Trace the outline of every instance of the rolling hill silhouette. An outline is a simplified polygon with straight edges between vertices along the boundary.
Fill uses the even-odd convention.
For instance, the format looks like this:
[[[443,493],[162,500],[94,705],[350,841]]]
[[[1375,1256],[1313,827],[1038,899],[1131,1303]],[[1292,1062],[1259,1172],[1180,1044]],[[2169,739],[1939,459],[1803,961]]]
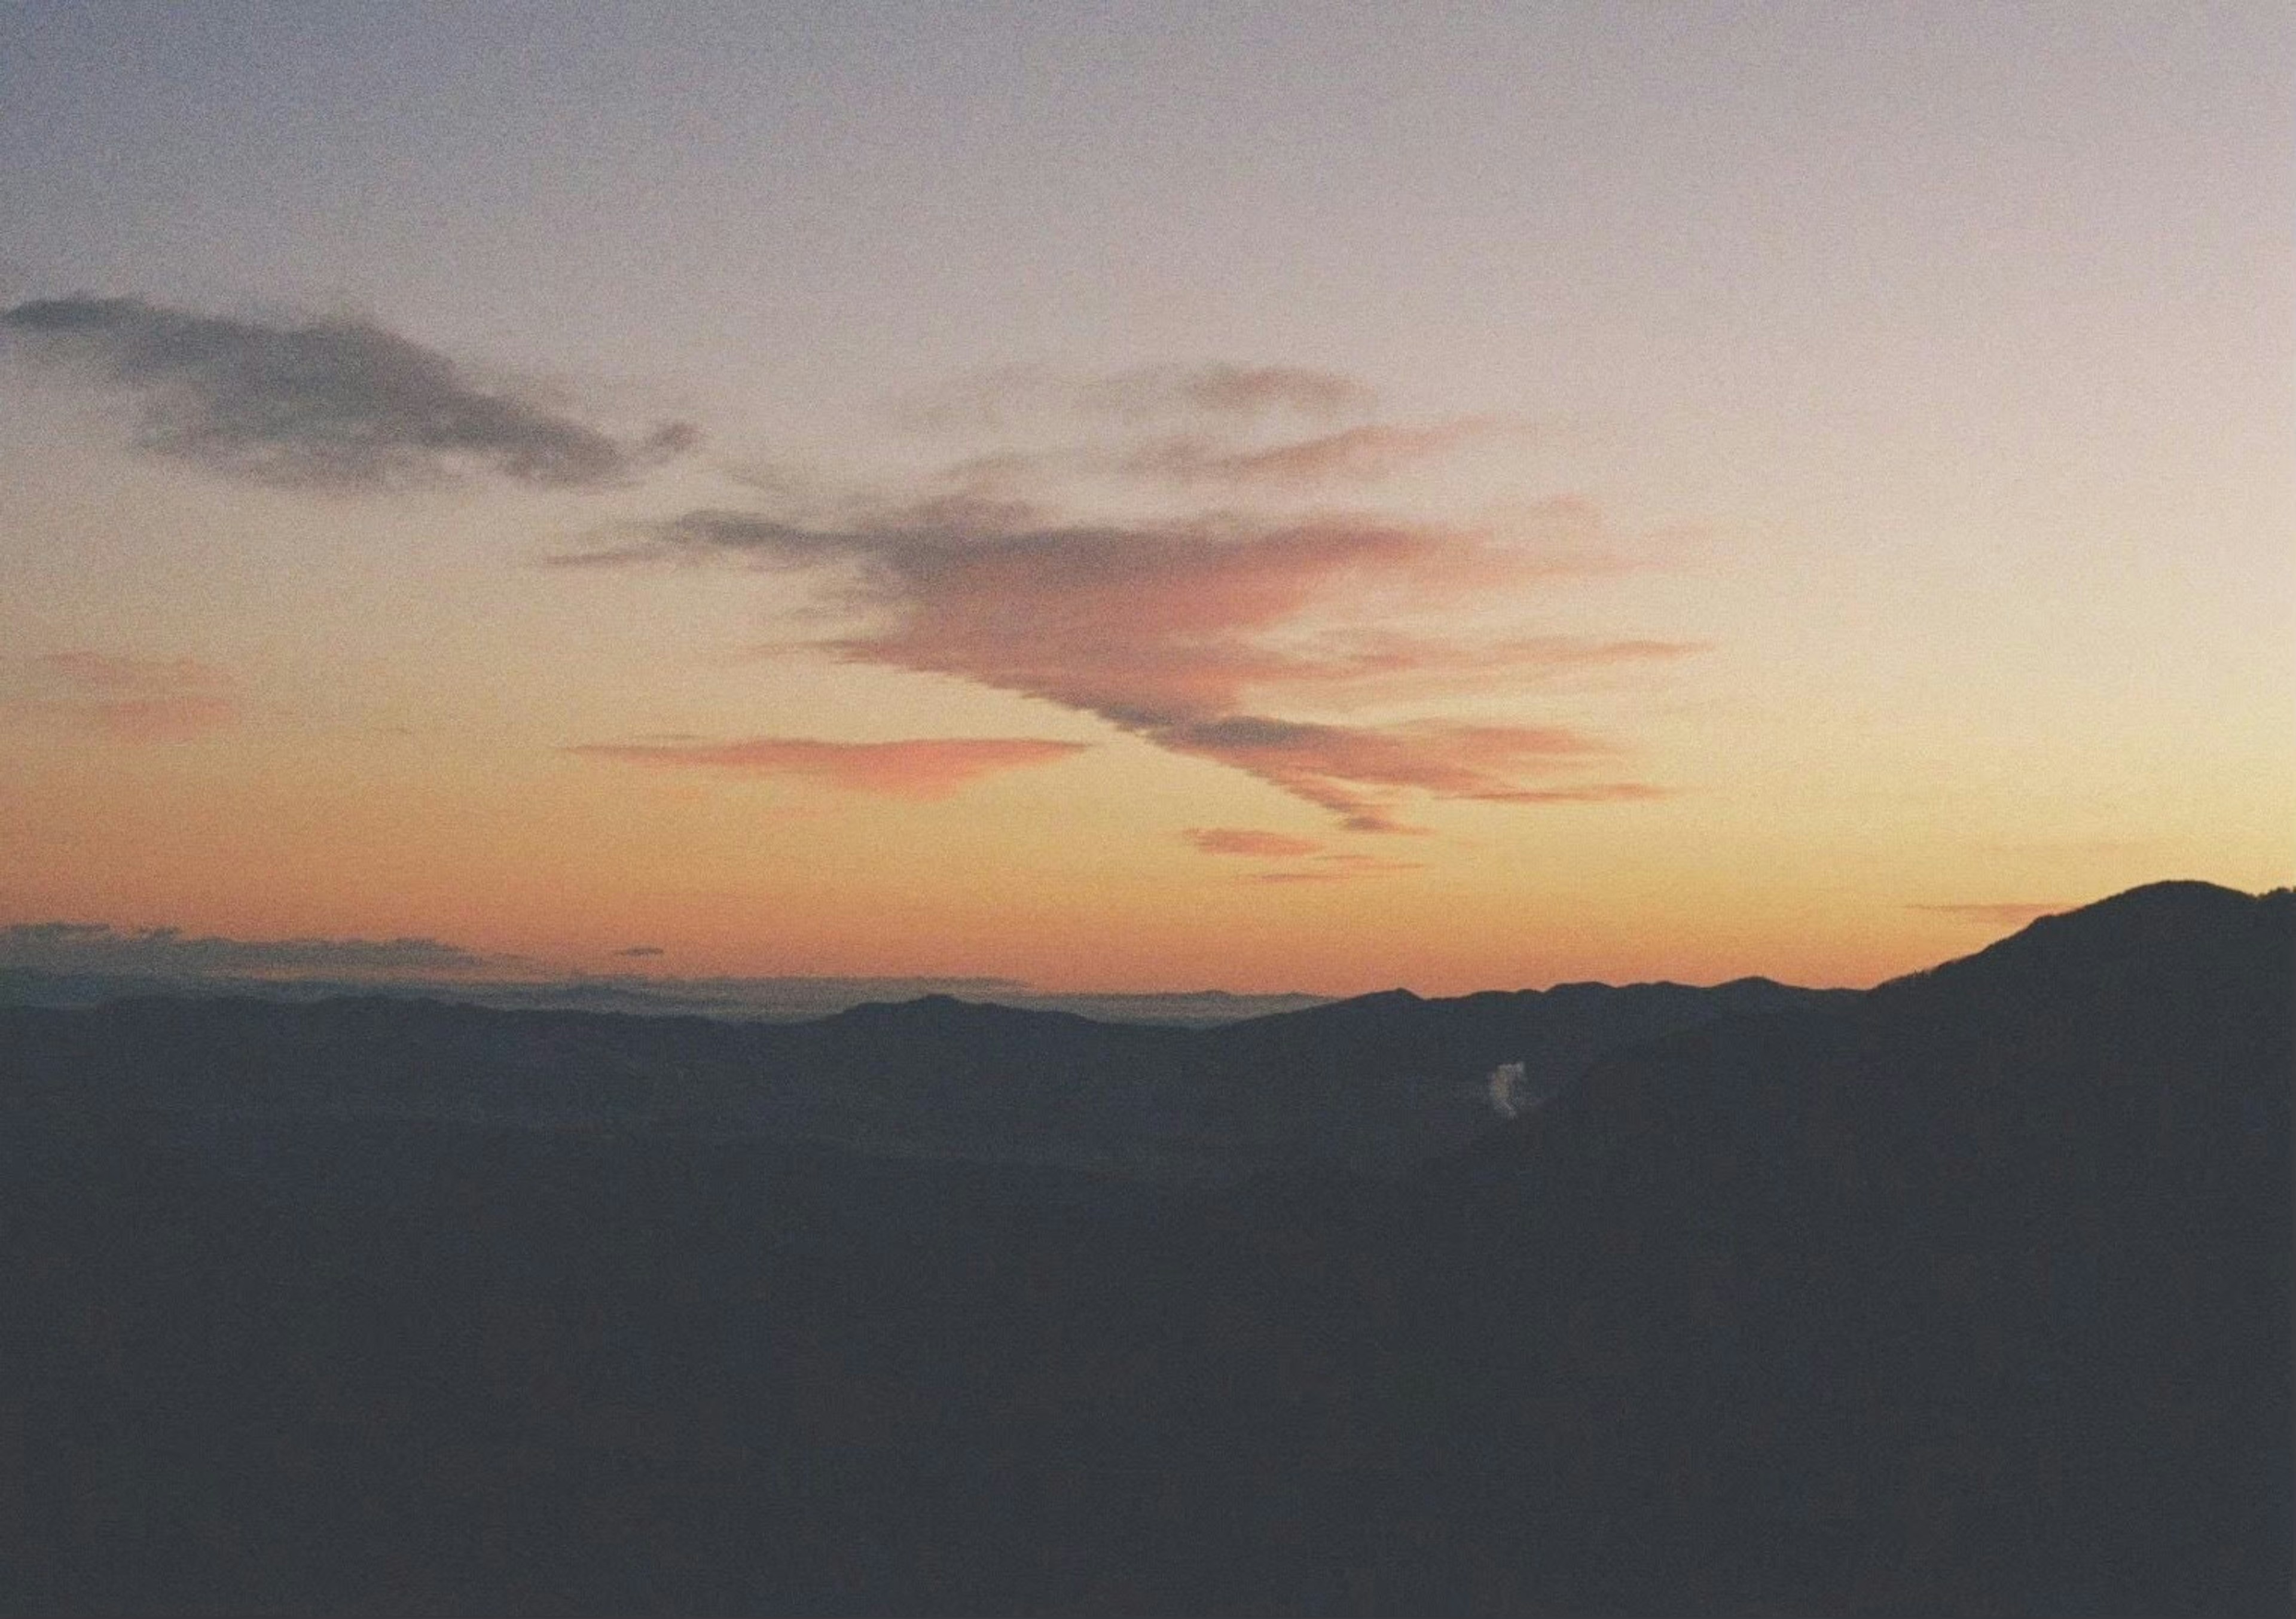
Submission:
[[[1751,1008],[1815,1004],[1846,995],[1749,980],[1718,987],[1575,985],[1429,1002],[1399,991],[1207,1029],[1103,1023],[1071,1014],[966,1002],[943,994],[856,1008],[807,1023],[769,1024],[560,1011],[512,1011],[370,996],[305,1003],[224,998],[135,997],[88,1010],[0,1007],[0,1077],[18,1093],[68,1098],[70,1105],[430,1118],[567,1127],[682,1129],[694,1133],[816,1141],[878,1151],[972,1157],[1206,1179],[1317,1162],[1374,1173],[1397,1170],[1462,1144],[1496,1122],[1485,1083],[1496,1065],[1521,1061],[1557,1090],[1606,1051]]]
[[[2287,1611],[2292,1568],[2290,1098],[2296,1053],[2296,896],[2163,883],[2036,924],[1986,951],[1865,993],[1582,986],[1436,1002],[1389,993],[1208,1031],[1136,1028],[931,999],[781,1027],[380,1003],[128,1002],[87,1011],[1,1013],[0,1607],[11,1612],[1780,1613],[2251,1614]],[[1546,1103],[1501,1120],[1482,1082],[1517,1061]]]
[[[1405,1251],[1451,1258],[1420,1273],[1461,1340],[1510,1345],[1506,1366],[1478,1368],[1472,1408],[1514,1407],[1529,1429],[1587,1434],[1584,1447],[1549,1451],[1521,1483],[1521,1498],[1603,1502],[1617,1554],[1563,1581],[1572,1606],[1750,1602],[1781,1592],[1831,1611],[2265,1612],[2285,1607],[2290,1561],[2290,1108],[2296,897],[2164,883],[2038,923],[1979,954],[1883,985],[1849,1007],[1718,1023],[1610,1058],[1555,1104],[1422,1173]]]

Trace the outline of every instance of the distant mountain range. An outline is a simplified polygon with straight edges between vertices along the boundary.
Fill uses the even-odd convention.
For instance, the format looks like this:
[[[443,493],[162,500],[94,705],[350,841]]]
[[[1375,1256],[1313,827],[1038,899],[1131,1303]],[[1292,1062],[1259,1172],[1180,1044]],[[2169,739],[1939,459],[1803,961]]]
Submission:
[[[0,1016],[0,1612],[2243,1615],[2288,1612],[2296,1584],[2290,1096],[2296,1086],[2296,896],[2163,883],[2035,924],[1986,951],[1865,993],[1590,986],[1433,1002],[1392,993],[1205,1030],[1143,1027],[929,998],[783,1026],[391,1002],[168,1002]]]
[[[1206,1028],[1115,1023],[931,995],[793,1024],[484,1008],[362,995],[307,1002],[236,997],[126,997],[86,1009],[0,1008],[0,1084],[87,1105],[487,1121],[560,1128],[673,1128],[698,1134],[811,1141],[873,1150],[1203,1178],[1313,1161],[1375,1172],[1398,1170],[1463,1143],[1520,1107],[1554,1092],[1605,1051],[1722,1017],[1843,1001],[1854,992],[1800,990],[1749,978],[1717,987],[1583,985],[1429,1002],[1400,990]]]
[[[105,928],[30,923],[0,930],[0,1006],[85,1008],[130,998],[254,999],[299,1003],[352,997],[432,1002],[512,1010],[594,1011],[744,1021],[808,1021],[862,1004],[939,993],[980,1002],[1158,1026],[1212,1026],[1324,1003],[1332,997],[1296,993],[1234,993],[1220,990],[1163,993],[1057,993],[996,978],[850,978],[812,977],[650,977],[625,974],[525,978],[471,973],[332,977],[304,970],[292,976],[222,970],[210,966],[127,965],[114,957],[199,955],[181,944],[152,948],[149,936],[119,936]],[[109,949],[58,949],[58,934],[69,944],[94,934]]]

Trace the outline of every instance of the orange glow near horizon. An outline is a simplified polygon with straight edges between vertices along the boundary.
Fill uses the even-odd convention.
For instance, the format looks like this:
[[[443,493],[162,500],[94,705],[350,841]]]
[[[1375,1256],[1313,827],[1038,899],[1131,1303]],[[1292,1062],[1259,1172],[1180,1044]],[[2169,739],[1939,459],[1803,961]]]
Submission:
[[[2202,863],[2172,842],[2020,851],[1967,838],[1939,838],[1925,854],[1935,874],[1865,869],[1856,846],[1805,842],[1792,871],[1749,822],[1715,839],[1716,809],[1690,794],[1659,805],[1463,805],[1424,836],[1351,836],[1321,828],[1263,784],[1218,781],[1160,805],[1130,801],[1161,756],[1119,741],[931,798],[853,790],[849,782],[608,768],[609,762],[537,752],[521,762],[429,754],[408,740],[242,736],[165,746],[51,738],[1,802],[0,888],[20,920],[60,919],[238,937],[434,937],[504,961],[504,977],[627,970],[618,952],[648,946],[645,972],[677,976],[999,977],[1054,990],[1356,993],[1398,985],[1439,994],[1579,980],[1716,982],[1752,973],[1810,985],[1863,985],[1974,949],[2016,925],[2027,905],[2055,909]],[[1181,823],[1215,802],[1224,819],[1282,819],[1286,830],[1230,828],[1222,838]],[[2214,871],[2252,888],[2269,886],[2269,841],[2259,839],[2252,869]],[[2021,900],[1970,900],[1966,871],[1981,869]]]
[[[897,30],[838,13],[800,30],[729,14],[708,52],[570,10],[567,46],[479,84],[447,63],[508,61],[459,12],[356,9],[311,20],[308,83],[217,44],[193,9],[42,34],[62,94],[0,96],[0,157],[24,199],[0,224],[0,933],[64,921],[258,940],[439,940],[515,973],[1014,977],[1049,990],[1457,993],[1590,978],[1863,985],[1976,949],[2031,914],[2172,877],[2258,890],[2296,880],[2296,243],[2282,233],[2296,123],[2279,9],[2241,4],[2065,19],[1968,4],[1838,27],[1824,8],[1439,7],[1393,40],[1320,8],[1211,9],[1176,29],[1152,6],[1056,26],[1031,9],[921,8]],[[182,70],[155,98],[137,62]]]

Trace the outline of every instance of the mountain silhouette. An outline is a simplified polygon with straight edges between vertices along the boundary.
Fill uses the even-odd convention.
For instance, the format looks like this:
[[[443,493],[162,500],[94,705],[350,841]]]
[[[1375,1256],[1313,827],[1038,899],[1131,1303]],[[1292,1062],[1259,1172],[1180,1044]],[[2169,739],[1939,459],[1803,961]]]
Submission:
[[[7,1612],[2258,1614],[2288,1610],[2292,1567],[2290,1097],[2296,1058],[2296,899],[2163,883],[2037,923],[1983,952],[1863,993],[1587,985],[1435,1001],[1389,993],[1210,1030],[1133,1027],[931,997],[783,1026],[357,1002],[151,1002],[0,1016],[0,1609]],[[1501,1118],[1484,1082],[1510,1063],[1539,1104]]]
[[[1496,1123],[1485,1083],[1496,1065],[1525,1062],[1546,1092],[1561,1088],[1605,1051],[1752,1007],[1815,1003],[1845,995],[1747,981],[1707,991],[1672,985],[1581,985],[1431,1002],[1399,991],[1206,1029],[1105,1023],[1069,1013],[967,1002],[945,994],[860,1006],[807,1023],[764,1024],[580,1012],[500,1010],[441,1002],[355,996],[310,1003],[222,998],[135,997],[92,1009],[0,1008],[0,1082],[26,1093],[194,1111],[282,1109],[328,1116],[370,1116],[597,1128],[648,1127],[1214,1180],[1313,1163],[1389,1173],[1462,1144]]]
[[[1409,1239],[1429,1297],[1445,1301],[1457,1340],[1510,1344],[1506,1369],[1460,1370],[1477,1422],[1513,1401],[1528,1427],[1600,1436],[1548,1459],[1520,1487],[1529,1499],[1604,1500],[1616,1532],[1645,1544],[1644,1558],[1580,1569],[1565,1605],[1721,1604],[1777,1590],[1830,1611],[2253,1612],[2285,1607],[2290,1561],[2290,1108],[2296,909],[2285,890],[2257,898],[2200,884],[2161,884],[2034,925],[1980,953],[1889,984],[1843,1007],[1720,1022],[1611,1057],[1555,1103],[1421,1173]],[[1668,1554],[1694,1580],[1621,1573]]]

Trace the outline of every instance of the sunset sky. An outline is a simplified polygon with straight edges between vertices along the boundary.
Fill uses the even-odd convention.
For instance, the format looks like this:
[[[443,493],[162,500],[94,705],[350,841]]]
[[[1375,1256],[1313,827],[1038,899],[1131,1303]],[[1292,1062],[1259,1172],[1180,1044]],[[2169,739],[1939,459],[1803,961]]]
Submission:
[[[2296,32],[2285,4],[0,4],[0,922],[303,946],[345,971],[434,947],[469,970],[523,974],[996,976],[1059,990],[1463,991],[1590,978],[1862,984],[1975,949],[2030,915],[2169,876],[2258,889],[2296,880]]]

